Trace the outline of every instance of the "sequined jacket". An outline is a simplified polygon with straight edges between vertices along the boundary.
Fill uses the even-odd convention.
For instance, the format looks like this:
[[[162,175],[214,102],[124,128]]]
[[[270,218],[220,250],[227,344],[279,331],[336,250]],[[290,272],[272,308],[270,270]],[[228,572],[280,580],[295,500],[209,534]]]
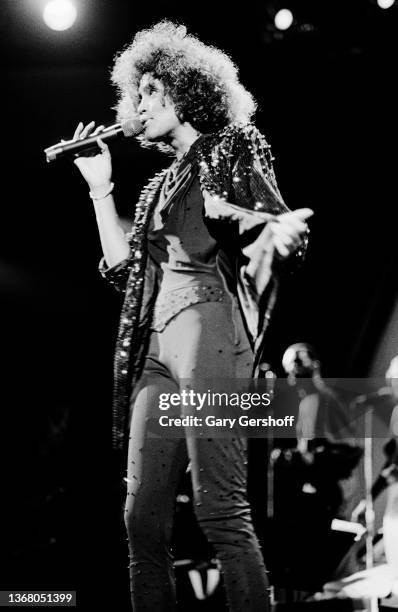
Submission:
[[[276,298],[281,266],[286,266],[274,253],[267,221],[288,210],[277,187],[272,162],[270,147],[254,125],[233,123],[216,133],[200,138],[196,147],[196,158],[199,164],[199,177],[204,200],[203,218],[210,234],[218,241],[220,248],[217,258],[218,267],[228,289],[239,302],[246,329],[254,351],[254,376],[262,353],[264,335]],[[146,239],[149,221],[167,168],[156,175],[142,191],[136,207],[132,230],[127,236],[131,250],[129,258],[108,270],[103,259],[100,265],[101,274],[120,291],[125,292],[117,340],[114,367],[113,426],[113,443],[115,448],[125,448],[130,394],[141,374],[148,344],[150,319],[157,293],[156,287],[150,288],[151,300],[145,316],[142,310],[144,287],[148,280]],[[305,242],[290,260],[297,261],[303,257]]]

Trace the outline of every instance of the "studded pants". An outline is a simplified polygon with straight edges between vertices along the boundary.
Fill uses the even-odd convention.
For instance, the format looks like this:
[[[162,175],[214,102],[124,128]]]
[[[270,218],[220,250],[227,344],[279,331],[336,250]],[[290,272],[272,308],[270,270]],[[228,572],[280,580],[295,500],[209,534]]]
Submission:
[[[159,419],[159,393],[179,393],[184,384],[197,391],[204,391],[201,380],[217,375],[221,378],[250,378],[252,356],[238,310],[231,311],[230,301],[195,304],[181,311],[160,334],[153,331],[144,373],[132,400],[132,414],[128,461],[128,488],[125,511],[125,521],[129,538],[132,603],[134,612],[169,612],[175,609],[175,585],[170,544],[177,487],[190,461],[193,487],[195,512],[201,529],[214,548],[221,565],[229,608],[233,612],[264,612],[268,610],[267,578],[259,545],[253,529],[246,491],[246,441],[239,436],[226,438],[203,438],[196,435],[171,438],[165,433],[160,437],[150,436],[150,424]]]

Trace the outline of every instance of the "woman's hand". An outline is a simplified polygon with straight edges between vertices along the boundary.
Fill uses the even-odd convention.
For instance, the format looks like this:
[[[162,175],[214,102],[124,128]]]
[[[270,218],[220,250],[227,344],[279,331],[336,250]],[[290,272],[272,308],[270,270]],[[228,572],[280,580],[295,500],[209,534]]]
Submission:
[[[278,215],[275,220],[270,222],[268,226],[271,232],[273,244],[280,257],[285,258],[295,251],[301,243],[303,236],[308,229],[306,219],[313,215],[313,211],[308,208],[303,208]]]
[[[74,163],[78,168],[89,186],[91,191],[108,186],[111,180],[112,170],[111,156],[108,147],[99,137],[97,141],[101,152],[92,156],[82,154],[74,159]],[[93,121],[84,127],[83,123],[79,123],[73,136],[73,140],[83,139],[89,136],[99,135],[104,128],[103,124],[99,126],[94,130],[95,122]]]

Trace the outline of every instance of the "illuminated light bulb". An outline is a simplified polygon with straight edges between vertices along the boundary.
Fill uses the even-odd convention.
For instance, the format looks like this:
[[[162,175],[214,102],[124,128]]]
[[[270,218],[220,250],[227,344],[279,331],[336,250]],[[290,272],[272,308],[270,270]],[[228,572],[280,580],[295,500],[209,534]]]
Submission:
[[[377,3],[379,7],[383,9],[387,9],[393,6],[395,2],[395,0],[377,0]]]
[[[58,31],[63,31],[69,29],[75,21],[77,16],[77,12],[75,7],[70,0],[51,0],[45,7],[43,13],[43,19],[47,26],[52,29]]]
[[[292,25],[293,21],[293,16],[292,12],[288,9],[280,9],[276,14],[274,20],[275,25],[277,29],[282,30],[286,30]]]

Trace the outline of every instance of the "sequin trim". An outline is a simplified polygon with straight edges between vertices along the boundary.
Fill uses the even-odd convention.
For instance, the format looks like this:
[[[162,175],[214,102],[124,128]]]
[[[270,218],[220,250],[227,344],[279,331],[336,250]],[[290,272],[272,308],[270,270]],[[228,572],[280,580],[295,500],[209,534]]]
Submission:
[[[151,327],[153,331],[159,332],[163,331],[168,323],[178,314],[183,310],[196,303],[215,302],[220,302],[224,301],[225,295],[225,291],[217,286],[190,286],[174,290],[161,296],[155,305],[153,321]]]

